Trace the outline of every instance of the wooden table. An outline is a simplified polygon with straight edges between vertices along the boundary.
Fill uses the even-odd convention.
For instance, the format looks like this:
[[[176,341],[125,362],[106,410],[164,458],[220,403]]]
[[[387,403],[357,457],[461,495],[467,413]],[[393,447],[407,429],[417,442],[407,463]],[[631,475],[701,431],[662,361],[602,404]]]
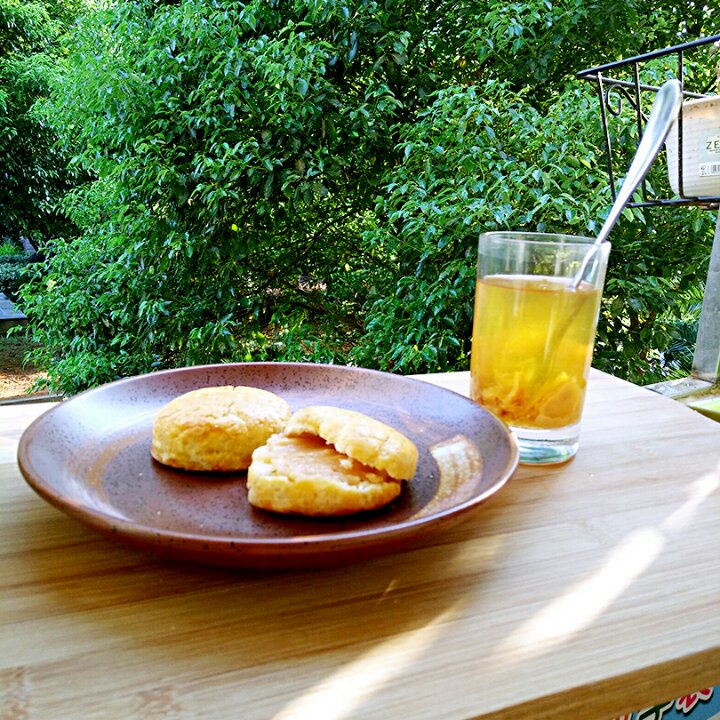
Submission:
[[[570,718],[606,720],[720,682],[720,425],[667,398],[593,371],[580,453],[567,465],[542,469],[521,467],[509,484],[463,523],[404,552],[348,567],[283,573],[236,571],[166,562],[107,541],[40,500],[24,483],[15,464],[15,447],[22,430],[46,405],[0,407],[0,516],[2,520],[0,634],[0,717],[4,720],[137,720],[205,718],[220,720],[355,719]],[[466,392],[468,375],[426,376],[428,381]]]

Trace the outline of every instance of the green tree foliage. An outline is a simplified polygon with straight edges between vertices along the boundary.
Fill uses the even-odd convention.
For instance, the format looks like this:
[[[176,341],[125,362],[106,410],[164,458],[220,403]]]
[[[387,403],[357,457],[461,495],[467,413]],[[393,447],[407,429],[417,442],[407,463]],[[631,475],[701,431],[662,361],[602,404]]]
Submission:
[[[59,193],[67,189],[70,179],[67,169],[67,159],[55,146],[56,138],[39,110],[38,104],[46,95],[56,59],[61,52],[59,39],[81,8],[81,0],[0,0],[0,234],[9,237],[46,237],[62,228],[64,219],[53,210]]]
[[[157,368],[215,361],[280,359],[352,362],[401,372],[467,369],[476,239],[480,229],[534,229],[593,234],[610,202],[594,90],[573,79],[580,68],[677,42],[681,8],[627,0],[545,2],[364,0],[134,1],[104,3],[85,15],[72,36],[65,70],[58,75],[49,117],[73,154],[73,166],[91,177],[65,198],[64,209],[80,233],[47,243],[47,259],[22,293],[38,347],[33,359],[48,369],[53,388],[68,393],[121,376]],[[637,212],[618,228],[599,345],[598,361],[619,375],[637,376],[640,342],[646,350],[645,365],[662,362],[646,349],[660,348],[652,324],[661,309],[668,325],[668,297],[696,281],[708,225],[703,215],[682,209],[661,217]],[[706,11],[688,3],[684,24],[696,30],[709,24]],[[665,261],[689,251],[693,272]],[[674,255],[665,247],[682,229],[687,239]],[[658,294],[641,284],[649,277],[657,278]],[[617,132],[632,139],[631,126]]]
[[[80,238],[53,243],[52,256],[37,286],[26,294],[26,312],[34,313],[45,353],[63,347],[62,357],[53,358],[52,371],[69,392],[114,376],[161,366],[235,359],[335,357],[348,335],[359,331],[362,296],[357,284],[371,281],[374,266],[361,239],[372,197],[393,156],[392,128],[400,104],[381,75],[387,45],[403,46],[390,30],[375,44],[375,57],[362,57],[351,77],[344,67],[358,57],[356,24],[362,22],[341,7],[308,6],[284,12],[266,1],[248,4],[192,2],[157,7],[151,2],[124,3],[95,13],[80,28],[57,106],[61,132],[76,142],[77,162],[98,178],[68,197],[67,211],[84,233]],[[289,342],[305,319],[304,342]],[[313,290],[319,278],[326,292]],[[322,324],[335,326],[329,335]]]
[[[403,129],[403,161],[392,170],[392,180],[378,198],[377,217],[383,219],[367,237],[383,253],[398,258],[394,292],[382,294],[369,308],[366,325],[379,339],[373,346],[359,345],[354,354],[364,365],[376,358],[381,365],[415,372],[460,366],[469,356],[477,231],[509,228],[581,234],[591,231],[606,199],[602,187],[605,180],[591,169],[597,164],[597,148],[578,139],[595,118],[596,106],[578,91],[565,95],[572,99],[573,113],[563,104],[554,106],[551,116],[542,116],[503,83],[490,81],[481,88],[458,86],[439,91],[432,106],[409,127]]]

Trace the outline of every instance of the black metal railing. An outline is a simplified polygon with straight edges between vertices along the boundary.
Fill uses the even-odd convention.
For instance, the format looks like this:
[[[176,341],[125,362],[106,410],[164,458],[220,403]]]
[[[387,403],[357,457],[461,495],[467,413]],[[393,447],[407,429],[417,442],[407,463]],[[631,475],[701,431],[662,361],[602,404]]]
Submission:
[[[687,99],[703,98],[709,95],[714,82],[709,82],[706,87],[694,91],[687,88],[685,54],[720,43],[720,34],[590,68],[577,73],[578,78],[594,82],[597,87],[600,109],[600,115],[605,142],[607,168],[613,201],[616,196],[616,174],[613,167],[613,150],[609,122],[611,116],[619,116],[624,110],[624,99],[634,111],[639,139],[642,135],[646,117],[642,110],[643,93],[658,92],[659,86],[641,81],[643,67],[649,62],[661,58],[675,56],[673,63],[683,88],[683,96]],[[720,208],[720,196],[694,196],[684,193],[683,162],[683,112],[681,108],[678,119],[677,132],[677,152],[678,192],[677,197],[661,197],[648,192],[647,182],[643,183],[641,189],[642,200],[629,203],[631,207],[666,205],[692,205],[715,209]]]

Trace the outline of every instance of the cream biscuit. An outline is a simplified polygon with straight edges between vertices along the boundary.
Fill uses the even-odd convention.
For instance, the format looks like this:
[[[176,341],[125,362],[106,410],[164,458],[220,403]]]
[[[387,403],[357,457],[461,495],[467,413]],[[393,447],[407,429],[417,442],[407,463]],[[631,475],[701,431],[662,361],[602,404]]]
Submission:
[[[328,406],[312,406],[296,412],[289,421],[284,432],[271,437],[267,443],[255,451],[248,473],[248,498],[251,505],[276,512],[318,516],[345,515],[382,507],[398,496],[402,488],[401,482],[414,476],[418,458],[417,448],[411,441],[396,430],[362,413]]]
[[[187,470],[226,472],[244,470],[249,466],[253,451],[265,443],[270,436],[282,430],[291,416],[291,410],[286,401],[271,392],[257,388],[242,386],[220,386],[197,389],[179,396],[160,409],[154,421],[152,434],[151,453],[156,460],[166,465]]]

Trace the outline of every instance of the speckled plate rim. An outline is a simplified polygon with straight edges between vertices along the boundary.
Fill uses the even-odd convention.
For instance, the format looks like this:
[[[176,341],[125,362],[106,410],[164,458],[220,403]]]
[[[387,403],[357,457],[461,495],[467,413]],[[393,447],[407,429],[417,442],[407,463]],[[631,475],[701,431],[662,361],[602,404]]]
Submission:
[[[362,368],[311,363],[278,363],[232,363],[192,366],[158,371],[124,378],[90,389],[59,403],[34,420],[23,433],[18,444],[17,459],[20,470],[27,483],[36,493],[50,504],[89,527],[135,545],[157,550],[158,554],[167,554],[165,544],[170,539],[204,547],[200,561],[224,565],[246,565],[242,561],[243,549],[252,554],[258,550],[298,550],[309,557],[318,552],[332,552],[333,547],[350,552],[364,545],[369,550],[374,543],[385,543],[413,536],[433,528],[440,528],[459,520],[501,489],[513,475],[519,463],[519,451],[515,438],[503,423],[460,393],[415,378]],[[44,426],[61,418],[70,403],[77,403],[91,395],[101,394],[118,385],[142,382],[146,379],[187,372],[267,367],[279,368],[331,368],[336,371],[380,376],[393,382],[419,384],[428,392],[447,394],[468,404],[468,409],[486,414],[508,441],[508,453],[505,464],[492,483],[482,491],[456,504],[420,517],[403,520],[377,528],[359,529],[320,534],[309,534],[290,537],[268,537],[224,535],[208,535],[163,529],[108,514],[70,499],[56,489],[52,481],[35,470],[29,448],[30,438],[36,438],[44,432]],[[216,552],[226,552],[231,545],[238,562],[218,562],[212,558]],[[174,554],[192,556],[190,550]],[[292,567],[304,565],[291,560]],[[249,567],[256,566],[257,562],[249,562]]]

